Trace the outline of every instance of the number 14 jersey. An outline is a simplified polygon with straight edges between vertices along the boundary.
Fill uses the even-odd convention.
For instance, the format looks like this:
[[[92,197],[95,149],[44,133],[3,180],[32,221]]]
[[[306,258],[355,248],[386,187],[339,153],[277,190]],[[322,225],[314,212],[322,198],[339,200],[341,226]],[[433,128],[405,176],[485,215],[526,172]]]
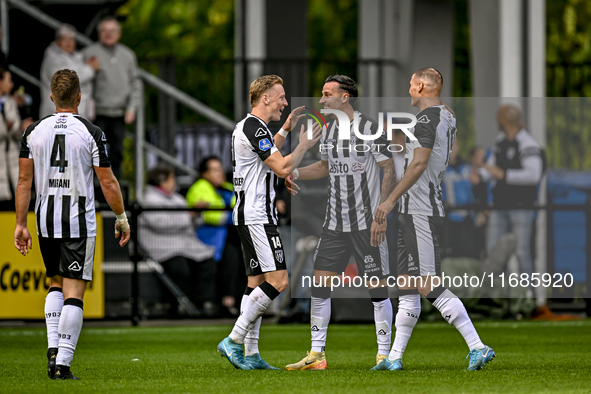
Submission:
[[[96,236],[96,219],[94,203],[93,167],[111,167],[107,153],[105,136],[101,129],[79,115],[68,113],[55,113],[30,125],[22,136],[20,158],[33,159],[36,197],[35,211],[37,219],[37,232],[39,236],[50,238],[79,238]]]

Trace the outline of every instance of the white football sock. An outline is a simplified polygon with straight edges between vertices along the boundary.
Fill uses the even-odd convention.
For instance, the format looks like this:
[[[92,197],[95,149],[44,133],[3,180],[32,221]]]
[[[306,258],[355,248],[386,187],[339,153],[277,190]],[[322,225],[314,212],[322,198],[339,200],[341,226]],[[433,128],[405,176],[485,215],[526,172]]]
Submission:
[[[253,355],[259,353],[258,344],[260,327],[262,319],[262,317],[260,317],[252,323],[249,327],[248,331],[244,339],[245,356]],[[242,299],[241,306],[241,313],[246,309],[249,302],[249,296],[245,294]]]
[[[58,327],[63,306],[64,300],[62,290],[58,291],[50,291],[46,297],[44,310],[47,330],[48,348],[58,348],[59,344],[58,335]]]
[[[63,307],[59,323],[58,331],[59,341],[59,348],[56,360],[56,364],[59,365],[71,366],[72,361],[83,323],[83,310],[81,307],[74,305],[69,305],[66,300]]]
[[[323,298],[311,297],[311,332],[312,344],[311,351],[323,352],[325,349],[327,334],[327,329],[329,324],[331,313],[331,298]]]
[[[481,341],[465,308],[461,300],[448,289],[446,289],[432,304],[439,310],[446,321],[456,327],[465,340],[470,350],[484,348],[485,346]]]
[[[374,307],[374,317],[378,348],[377,355],[388,355],[389,353],[391,341],[391,331],[393,312],[392,304],[389,298],[388,299],[376,302],[372,302]]]
[[[258,286],[250,294],[244,309],[235,324],[232,331],[229,336],[234,342],[242,344],[250,328],[251,324],[261,317],[273,300]]]
[[[412,294],[410,295],[403,295],[399,297],[399,304],[395,322],[396,332],[393,345],[388,357],[391,360],[402,358],[414,328],[419,318],[421,310],[421,305],[420,294]]]

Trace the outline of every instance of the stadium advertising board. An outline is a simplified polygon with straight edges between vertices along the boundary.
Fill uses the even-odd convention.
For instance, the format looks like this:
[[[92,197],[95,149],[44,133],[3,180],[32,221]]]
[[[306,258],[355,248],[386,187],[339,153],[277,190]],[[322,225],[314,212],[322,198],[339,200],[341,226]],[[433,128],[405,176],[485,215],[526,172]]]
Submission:
[[[27,218],[28,224],[33,240],[33,247],[27,256],[23,257],[14,246],[14,232],[16,217],[14,212],[0,212],[0,298],[1,302],[0,311],[0,319],[43,319],[45,297],[49,288],[49,282],[45,274],[45,268],[40,251],[38,239],[36,232],[36,223],[34,213],[29,213]],[[93,282],[88,283],[84,298],[84,318],[104,318],[104,277],[102,269],[103,253],[103,224],[101,215],[97,213],[97,232],[93,273]]]

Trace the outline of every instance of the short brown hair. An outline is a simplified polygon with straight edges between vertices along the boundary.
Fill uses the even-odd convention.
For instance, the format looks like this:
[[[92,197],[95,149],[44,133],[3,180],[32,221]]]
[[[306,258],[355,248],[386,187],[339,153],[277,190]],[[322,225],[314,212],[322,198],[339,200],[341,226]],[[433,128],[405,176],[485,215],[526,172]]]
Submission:
[[[283,79],[276,75],[266,75],[261,77],[260,77],[251,83],[249,91],[250,101],[253,108],[258,104],[262,94],[277,84],[283,85]]]
[[[61,108],[69,108],[74,106],[77,100],[80,89],[80,84],[78,76],[75,71],[67,69],[58,70],[52,77],[51,82],[51,91],[54,103]]]
[[[443,78],[441,73],[437,69],[433,68],[424,68],[417,70],[414,74],[417,78],[422,79],[426,79],[434,85],[437,86],[437,85],[441,87],[443,84]]]

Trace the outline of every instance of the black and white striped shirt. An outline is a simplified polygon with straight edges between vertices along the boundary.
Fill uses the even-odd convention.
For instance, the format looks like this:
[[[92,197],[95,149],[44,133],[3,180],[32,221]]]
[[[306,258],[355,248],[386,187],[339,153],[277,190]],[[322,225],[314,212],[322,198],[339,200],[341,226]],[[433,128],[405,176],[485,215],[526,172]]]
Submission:
[[[277,177],[264,161],[278,150],[274,143],[274,139],[266,123],[252,114],[248,114],[246,118],[237,124],[232,135],[232,145],[233,177],[236,201],[233,213],[233,221],[235,225],[268,224],[277,224],[277,212],[275,204]]]
[[[321,159],[328,162],[329,175],[327,207],[325,217],[324,228],[340,232],[349,232],[369,229],[373,220],[373,215],[379,204],[381,191],[379,162],[392,159],[392,155],[388,148],[389,143],[383,130],[381,136],[374,140],[362,140],[357,138],[354,132],[354,119],[350,124],[350,139],[338,139],[339,127],[335,119],[328,124],[328,129],[324,128],[320,142],[321,150]],[[362,135],[376,135],[379,123],[356,111],[356,116],[359,120],[358,129]]]
[[[105,134],[99,128],[80,116],[69,113],[56,113],[32,124],[25,130],[21,144],[20,158],[33,159],[35,187],[37,196],[35,210],[37,221],[37,232],[39,236],[50,238],[79,238],[96,236],[96,223],[93,182],[93,167],[110,167],[110,162],[107,155]]]
[[[414,149],[422,147],[432,149],[426,169],[417,181],[400,199],[399,212],[406,214],[416,214],[440,217],[445,216],[442,200],[442,193],[440,185],[449,162],[452,148],[456,134],[456,118],[444,105],[430,106],[416,115],[417,123],[411,131],[418,141],[412,141],[406,137],[405,171],[414,158]]]

